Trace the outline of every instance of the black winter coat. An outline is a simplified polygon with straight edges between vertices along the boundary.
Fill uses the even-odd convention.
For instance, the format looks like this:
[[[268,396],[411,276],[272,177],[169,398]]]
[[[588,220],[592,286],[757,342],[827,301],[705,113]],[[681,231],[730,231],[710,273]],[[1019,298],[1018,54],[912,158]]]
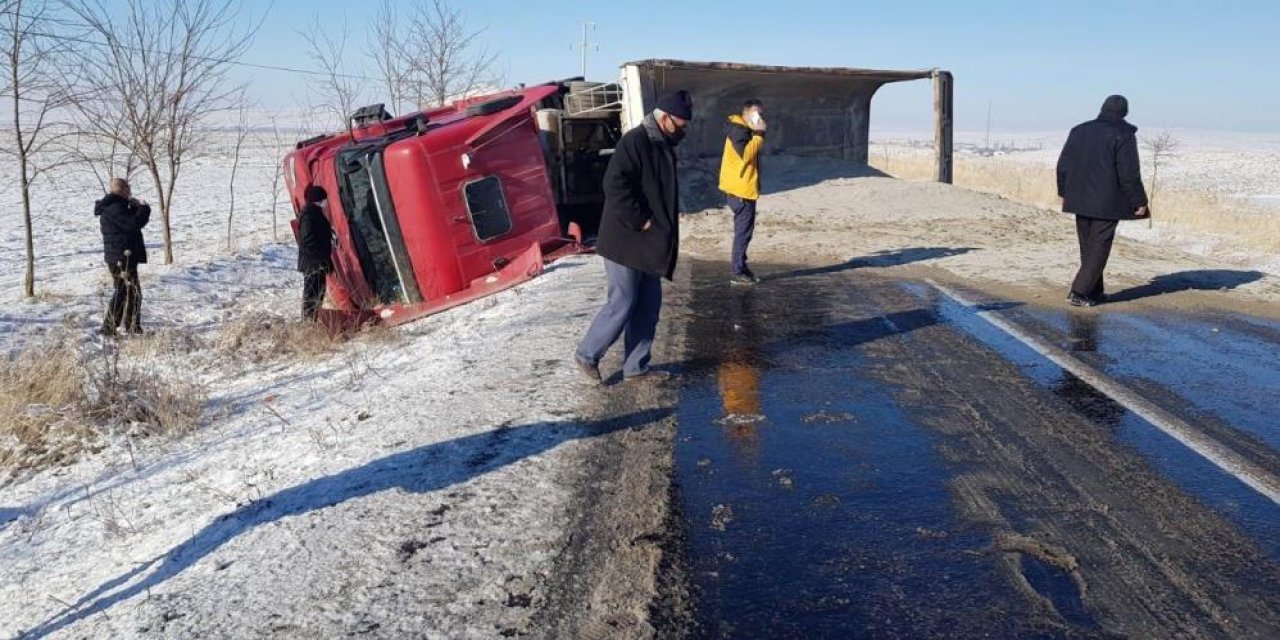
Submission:
[[[605,201],[596,248],[600,255],[621,265],[670,279],[674,274],[678,253],[679,229],[677,166],[674,146],[669,143],[649,116],[644,124],[624,134],[611,158],[604,177]],[[653,223],[651,229],[643,230],[647,222]]]
[[[318,204],[311,203],[304,206],[299,216],[299,237],[298,270],[306,274],[321,272],[328,273],[333,270],[332,251],[332,227]]]
[[[148,224],[151,211],[150,206],[142,204],[135,200],[127,199],[110,192],[102,199],[95,203],[94,213],[98,217],[104,243],[104,256],[107,264],[115,264],[125,261],[124,251],[130,251],[130,261],[135,264],[147,263],[146,248],[141,230]]]
[[[1133,219],[1136,209],[1149,203],[1141,178],[1136,136],[1137,129],[1122,118],[1103,116],[1095,120],[1083,123],[1073,128],[1062,150],[1057,166],[1058,195],[1064,199],[1063,208],[1065,212],[1091,218],[1112,220]]]

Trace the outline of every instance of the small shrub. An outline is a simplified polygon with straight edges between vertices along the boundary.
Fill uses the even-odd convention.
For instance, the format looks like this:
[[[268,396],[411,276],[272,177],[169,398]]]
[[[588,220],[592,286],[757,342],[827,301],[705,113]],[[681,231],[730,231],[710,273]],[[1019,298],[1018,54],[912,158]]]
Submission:
[[[82,419],[81,408],[84,398],[84,371],[75,342],[71,340],[50,341],[24,350],[0,364],[0,468],[40,467],[62,463],[74,457],[91,431]]]
[[[234,359],[254,363],[293,358],[310,359],[332,352],[340,343],[340,339],[331,335],[322,327],[316,323],[263,313],[255,313],[245,315],[222,326],[214,339],[214,346],[220,352]]]
[[[13,475],[22,471],[70,463],[85,451],[101,448],[104,435],[139,437],[184,433],[198,424],[207,395],[201,383],[168,372],[157,358],[131,355],[138,345],[109,343],[102,348],[84,345],[73,333],[60,331],[45,336],[0,364],[0,470]]]

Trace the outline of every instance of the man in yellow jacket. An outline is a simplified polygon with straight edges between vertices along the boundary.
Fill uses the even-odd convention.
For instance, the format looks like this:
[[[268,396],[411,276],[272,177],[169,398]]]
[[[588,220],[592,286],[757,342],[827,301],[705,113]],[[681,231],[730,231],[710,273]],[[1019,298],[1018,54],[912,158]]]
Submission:
[[[726,136],[720,173],[719,189],[725,193],[734,216],[734,232],[731,283],[750,285],[760,282],[747,265],[747,249],[753,236],[757,201],[760,195],[759,168],[759,158],[766,130],[766,125],[762,115],[763,105],[759,100],[752,99],[745,102],[741,114],[730,115],[726,128]]]

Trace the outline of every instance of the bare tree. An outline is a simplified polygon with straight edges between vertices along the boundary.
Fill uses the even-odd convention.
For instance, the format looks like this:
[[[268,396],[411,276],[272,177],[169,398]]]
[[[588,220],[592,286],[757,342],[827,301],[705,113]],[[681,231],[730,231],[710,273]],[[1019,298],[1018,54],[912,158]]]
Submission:
[[[1153,211],[1156,197],[1160,187],[1159,172],[1160,167],[1168,161],[1176,156],[1178,149],[1181,145],[1181,140],[1166,128],[1158,134],[1151,136],[1142,136],[1141,141],[1142,146],[1146,150],[1151,161],[1152,174],[1149,198],[1149,211]],[[1151,227],[1151,216],[1148,216],[1148,226]]]
[[[238,0],[120,0],[107,7],[102,0],[63,0],[99,46],[84,48],[76,61],[83,74],[75,105],[80,128],[128,150],[151,179],[160,209],[165,264],[173,263],[171,228],[172,206],[184,163],[208,144],[206,120],[217,112],[234,109],[241,90],[228,82],[227,73],[248,48],[256,28],[241,25]]]
[[[69,41],[60,41],[42,29],[52,9],[45,0],[10,0],[0,3],[0,14],[4,31],[2,56],[3,92],[11,107],[13,147],[0,146],[0,152],[14,156],[18,165],[18,182],[21,194],[25,245],[25,270],[22,289],[26,298],[34,297],[35,256],[31,185],[45,172],[64,162],[65,156],[53,157],[55,143],[65,134],[52,119],[67,103],[67,97],[57,83],[57,57],[66,53]]]
[[[370,37],[373,47],[371,56],[380,78],[385,87],[392,112],[400,113],[405,102],[410,85],[412,67],[410,50],[405,44],[407,40],[408,22],[401,19],[401,12],[397,11],[391,0],[382,0],[373,22],[370,27]],[[415,111],[419,108],[416,104],[412,106]]]
[[[452,100],[469,95],[501,83],[496,70],[497,54],[489,51],[478,40],[484,29],[473,30],[469,27],[461,11],[452,7],[447,0],[424,0],[415,8],[404,44],[410,58],[411,68],[409,78],[410,91],[419,106],[441,106]]]
[[[357,75],[347,72],[346,47],[350,38],[349,30],[345,21],[339,33],[335,37],[324,30],[317,18],[311,28],[299,33],[307,43],[308,57],[324,74],[318,88],[308,88],[309,99],[313,106],[326,111],[335,117],[338,126],[345,127],[349,117],[354,111],[364,92],[363,82]]]
[[[240,162],[242,149],[250,130],[248,103],[245,99],[241,98],[238,114],[233,149],[233,158],[229,182],[229,209],[227,219],[227,250],[231,252],[234,248],[234,237],[235,191],[236,176]]]
[[[1168,160],[1176,156],[1177,151],[1181,145],[1181,140],[1174,135],[1170,130],[1165,129],[1158,134],[1151,136],[1145,136],[1141,137],[1141,143],[1151,159],[1152,173],[1151,200],[1154,200],[1159,187],[1159,169]]]
[[[276,159],[272,182],[271,197],[271,233],[273,242],[278,242],[278,232],[277,207],[280,201],[280,184],[284,170],[283,165],[280,160],[287,152],[287,147],[280,128],[277,115],[272,114],[270,118],[273,146],[273,155]]]
[[[140,168],[138,156],[120,142],[123,138],[123,117],[113,124],[105,123],[100,124],[101,129],[117,132],[112,135],[103,135],[95,131],[86,131],[76,128],[69,130],[67,136],[66,151],[70,163],[80,165],[92,172],[102,191],[106,193],[110,179],[120,177],[131,181]]]

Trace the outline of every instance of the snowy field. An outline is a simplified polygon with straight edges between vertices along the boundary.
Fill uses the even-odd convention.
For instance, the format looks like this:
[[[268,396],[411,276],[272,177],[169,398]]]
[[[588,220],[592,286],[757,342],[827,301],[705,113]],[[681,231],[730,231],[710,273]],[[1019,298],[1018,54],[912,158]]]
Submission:
[[[525,631],[553,557],[565,544],[570,484],[562,481],[586,428],[575,416],[582,391],[568,357],[589,313],[602,301],[603,279],[598,259],[573,257],[526,285],[414,324],[394,334],[361,337],[319,357],[300,360],[217,358],[198,352],[226,324],[254,314],[296,317],[301,283],[283,206],[278,242],[272,242],[270,209],[275,150],[260,144],[241,162],[234,249],[225,248],[229,169],[224,158],[207,158],[190,167],[173,214],[176,264],[161,265],[158,212],[146,230],[151,263],[142,267],[144,327],[170,341],[186,337],[190,365],[172,371],[208,388],[209,403],[197,430],[179,439],[105,440],[105,449],[68,466],[45,470],[0,486],[0,638],[28,632],[55,637],[322,637],[366,632],[385,637],[491,637]],[[107,282],[92,201],[101,195],[93,177],[71,171],[39,185],[36,195],[37,301],[21,300],[22,238],[12,186],[2,193],[12,213],[0,241],[0,349],[8,355],[68,325],[92,352]],[[150,198],[146,180],[135,180],[136,196]]]
[[[1280,275],[1280,257],[1275,250],[1276,240],[1272,230],[1280,229],[1280,134],[1252,134],[1171,129],[1170,133],[1180,142],[1173,156],[1162,161],[1159,178],[1159,192],[1166,194],[1162,203],[1157,194],[1155,227],[1142,224],[1121,225],[1120,234],[1150,244],[1169,247]],[[965,131],[956,133],[957,184],[998,194],[1028,204],[1046,208],[1057,208],[1054,168],[1067,132],[992,133]],[[870,155],[873,166],[888,167],[891,174],[910,179],[931,179],[933,169],[931,133],[905,130],[877,130],[872,136]],[[1151,156],[1140,142],[1144,179],[1151,190]],[[1163,130],[1150,127],[1139,130],[1139,137],[1159,135]],[[992,173],[1008,173],[1004,179]]]
[[[1280,133],[1247,133],[1170,129],[1170,133],[1181,142],[1174,156],[1167,161],[1166,187],[1176,190],[1200,191],[1217,195],[1243,198],[1280,206]],[[992,148],[1004,158],[1039,165],[1054,166],[1068,131],[1048,132],[990,133],[990,138],[982,131],[959,131],[954,134],[957,154],[970,155],[983,148]],[[932,133],[908,130],[874,130],[872,137],[871,154],[882,153],[884,146],[925,148],[932,144]],[[1158,127],[1149,126],[1138,129],[1145,170],[1149,170],[1149,157],[1141,145],[1141,137],[1159,135],[1163,130]]]

